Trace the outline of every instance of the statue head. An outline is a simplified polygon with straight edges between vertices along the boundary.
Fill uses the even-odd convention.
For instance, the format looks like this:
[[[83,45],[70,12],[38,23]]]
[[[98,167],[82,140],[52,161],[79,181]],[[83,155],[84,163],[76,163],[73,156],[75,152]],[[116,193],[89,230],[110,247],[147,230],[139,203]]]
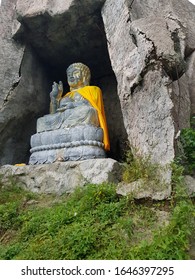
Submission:
[[[83,87],[89,85],[91,76],[89,67],[81,63],[73,63],[68,67],[66,73],[67,71],[67,77],[68,83],[70,87],[70,90],[77,89],[81,87]]]

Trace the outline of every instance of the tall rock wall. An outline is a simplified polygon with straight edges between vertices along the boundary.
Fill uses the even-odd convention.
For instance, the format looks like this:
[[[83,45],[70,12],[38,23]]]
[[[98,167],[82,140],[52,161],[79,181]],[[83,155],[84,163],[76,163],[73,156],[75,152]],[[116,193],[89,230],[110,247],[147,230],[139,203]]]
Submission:
[[[0,108],[0,164],[23,162],[28,162],[30,137],[35,128],[37,116],[46,113],[45,104],[48,106],[48,100],[46,92],[48,96],[48,80],[43,67],[31,47],[27,45],[21,44],[13,40],[12,36],[17,24],[15,7],[17,1],[9,0],[3,0],[0,9],[0,22],[1,20],[0,29],[1,34],[0,41]]]
[[[19,82],[20,78],[20,68],[24,51],[24,46],[19,45],[14,43],[12,39],[12,29],[13,25],[17,22],[16,18],[15,7],[17,0],[11,1],[3,1],[0,7],[0,66],[1,64],[0,71],[0,109],[2,109],[8,97],[11,93],[12,88]]]
[[[118,85],[118,93],[121,105],[125,127],[127,132],[130,145],[135,148],[135,153],[150,155],[153,162],[156,162],[164,165],[171,162],[174,158],[175,154],[175,137],[179,130],[189,126],[190,114],[194,113],[190,110],[190,105],[193,110],[194,94],[192,87],[194,71],[192,69],[193,61],[193,57],[194,31],[192,28],[192,22],[195,22],[195,7],[187,1],[182,0],[178,6],[178,1],[154,1],[150,0],[146,1],[107,0],[104,5],[102,12],[107,38],[109,42],[108,46],[111,63],[117,79]],[[188,12],[191,8],[194,12],[190,20]]]

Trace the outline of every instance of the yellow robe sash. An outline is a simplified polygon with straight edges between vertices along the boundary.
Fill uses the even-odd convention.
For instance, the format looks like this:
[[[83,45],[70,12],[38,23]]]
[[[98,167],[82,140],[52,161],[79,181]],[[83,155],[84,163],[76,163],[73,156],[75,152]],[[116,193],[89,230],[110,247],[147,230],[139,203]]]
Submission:
[[[92,106],[97,110],[98,114],[99,122],[100,122],[100,126],[103,130],[103,141],[105,150],[109,151],[110,149],[110,144],[109,140],[108,131],[105,113],[103,102],[102,93],[100,88],[95,86],[85,86],[85,87],[77,89],[76,91],[68,92],[64,97],[70,96],[68,97],[73,98],[74,98],[74,94],[77,92],[81,94],[85,99],[89,101]]]

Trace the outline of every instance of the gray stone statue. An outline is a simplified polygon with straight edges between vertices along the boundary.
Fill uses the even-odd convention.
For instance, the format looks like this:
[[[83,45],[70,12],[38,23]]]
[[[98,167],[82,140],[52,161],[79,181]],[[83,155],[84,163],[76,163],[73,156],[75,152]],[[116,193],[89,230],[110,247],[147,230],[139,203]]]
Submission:
[[[90,71],[88,67],[81,63],[74,63],[67,68],[67,80],[71,90],[62,98],[63,90],[63,85],[61,81],[58,83],[54,82],[52,88],[50,95],[50,114],[40,118],[37,121],[37,133],[31,137],[31,153],[29,164],[34,164],[51,163],[56,161],[81,160],[92,158],[105,158],[105,150],[109,150],[109,141],[106,121],[101,90],[97,87],[93,86],[89,86],[90,80]]]

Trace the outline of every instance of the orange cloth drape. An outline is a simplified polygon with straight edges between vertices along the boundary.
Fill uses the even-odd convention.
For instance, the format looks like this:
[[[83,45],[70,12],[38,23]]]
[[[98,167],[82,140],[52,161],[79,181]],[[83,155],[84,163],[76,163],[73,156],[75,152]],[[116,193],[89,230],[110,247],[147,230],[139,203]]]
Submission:
[[[80,88],[75,91],[70,92],[65,95],[65,97],[69,96],[70,98],[74,98],[74,96],[75,92],[77,92],[81,94],[85,99],[89,101],[92,106],[97,110],[98,114],[99,122],[100,122],[100,126],[103,130],[104,133],[103,140],[105,150],[109,151],[110,149],[110,144],[109,140],[108,131],[105,113],[103,102],[102,93],[100,88],[95,86],[86,86],[82,88]]]

